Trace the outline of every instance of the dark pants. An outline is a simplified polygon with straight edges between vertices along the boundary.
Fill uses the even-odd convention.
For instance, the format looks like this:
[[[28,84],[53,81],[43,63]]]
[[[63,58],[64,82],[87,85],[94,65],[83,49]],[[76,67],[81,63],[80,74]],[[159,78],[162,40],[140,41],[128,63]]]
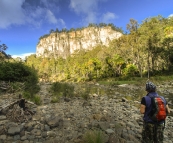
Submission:
[[[142,136],[142,143],[163,143],[163,138],[164,124],[157,124],[145,123],[145,121],[143,125]]]

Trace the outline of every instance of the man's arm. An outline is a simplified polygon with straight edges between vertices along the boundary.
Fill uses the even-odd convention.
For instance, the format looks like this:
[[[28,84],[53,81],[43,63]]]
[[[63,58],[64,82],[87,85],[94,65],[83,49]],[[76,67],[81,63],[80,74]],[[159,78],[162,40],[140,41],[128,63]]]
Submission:
[[[166,107],[167,113],[170,113],[170,109],[167,103]]]
[[[140,113],[143,114],[145,113],[145,110],[146,106],[142,104],[141,103],[140,109]]]
[[[146,113],[145,112],[146,104],[145,97],[143,97],[141,101],[140,112],[142,114]]]

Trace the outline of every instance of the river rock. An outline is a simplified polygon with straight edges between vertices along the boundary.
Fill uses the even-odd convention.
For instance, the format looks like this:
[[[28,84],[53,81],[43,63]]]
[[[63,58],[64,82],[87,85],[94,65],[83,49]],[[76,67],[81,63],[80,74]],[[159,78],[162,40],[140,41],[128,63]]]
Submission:
[[[51,128],[58,127],[61,123],[62,125],[63,119],[61,117],[51,117],[47,119],[46,122]]]
[[[21,130],[20,126],[12,126],[11,128],[10,126],[7,133],[10,135],[14,135],[19,134]]]

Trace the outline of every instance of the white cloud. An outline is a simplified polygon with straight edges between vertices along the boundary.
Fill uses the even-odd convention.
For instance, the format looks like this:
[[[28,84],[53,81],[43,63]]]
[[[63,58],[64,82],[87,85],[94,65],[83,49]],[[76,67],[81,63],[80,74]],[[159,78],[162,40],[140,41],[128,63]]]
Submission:
[[[22,0],[17,0],[14,2],[13,2],[10,0],[0,0],[0,28],[7,28],[14,24],[16,25],[20,25],[29,24],[38,28],[39,27],[44,23],[54,24],[58,25],[59,24],[63,26],[65,25],[65,22],[61,19],[56,18],[55,13],[52,11],[56,9],[56,12],[60,11],[57,5],[58,0],[53,0],[51,4],[50,1],[46,0],[38,0],[36,4],[36,1]],[[35,4],[32,3],[35,2]]]
[[[28,15],[30,13],[30,16],[34,19],[38,18],[44,14],[44,9],[40,7],[36,7],[38,8],[34,9],[34,12],[31,13],[29,12],[32,10],[32,9],[28,11]]]
[[[49,23],[56,24],[58,23],[58,21],[54,15],[50,10],[47,10],[46,15],[46,19],[47,19]]]
[[[171,14],[167,17],[173,17],[173,14]]]
[[[57,5],[59,2],[59,0],[50,0],[52,1],[48,0],[38,0],[36,1],[40,1],[41,4],[48,9],[55,9],[59,11],[59,7],[57,7]],[[34,1],[35,0],[33,0],[33,1]]]
[[[26,57],[31,55],[32,54],[36,54],[34,53],[23,53],[25,54],[16,55],[12,55],[12,58],[15,58],[20,57],[21,59],[25,59]]]
[[[35,27],[38,28],[42,25],[45,14],[45,10],[43,8],[39,7],[38,7],[35,9],[30,6],[29,7],[28,6],[26,10],[25,8],[25,21],[26,19],[25,23],[28,24],[30,24]]]
[[[65,22],[63,21],[64,20],[59,18],[58,20],[53,13],[49,10],[47,10],[46,17],[45,17],[50,24],[59,24],[63,26],[64,28],[65,26]]]
[[[98,0],[89,0],[85,1],[77,0],[71,0],[70,6],[75,12],[79,14],[82,13],[87,14],[97,9]]]
[[[112,20],[117,18],[119,17],[114,14],[115,13],[108,12],[104,14],[103,13],[102,21],[106,23],[108,23]]]
[[[99,0],[89,0],[85,1],[79,0],[71,0],[70,3],[70,8],[73,10],[79,15],[85,16],[83,20],[85,22],[89,23],[96,22],[97,20],[97,16],[98,4]]]
[[[65,27],[65,23],[64,20],[59,18],[58,20],[58,24],[59,23],[64,27]]]
[[[12,24],[24,24],[25,22],[25,15],[24,15],[22,7],[21,7],[24,1],[25,0],[18,0],[14,2],[13,2],[10,0],[1,0],[0,3],[0,28],[6,28]]]
[[[97,16],[96,18],[97,14],[98,13],[92,12],[88,13],[88,14],[84,20],[85,24],[86,22],[89,23],[93,23],[97,22]]]

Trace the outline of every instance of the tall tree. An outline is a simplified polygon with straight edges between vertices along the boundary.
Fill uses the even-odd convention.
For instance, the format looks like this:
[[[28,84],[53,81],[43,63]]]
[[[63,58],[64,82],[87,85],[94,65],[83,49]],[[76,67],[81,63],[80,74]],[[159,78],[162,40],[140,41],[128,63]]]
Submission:
[[[3,61],[4,59],[9,57],[11,55],[7,55],[5,52],[5,49],[6,51],[8,47],[4,44],[0,44],[0,61]],[[1,41],[0,40],[0,42],[1,42]]]
[[[150,66],[151,71],[154,71],[159,69],[159,60],[162,44],[161,46],[161,41],[163,34],[163,17],[159,16],[151,18],[149,18],[145,19],[143,23],[141,25],[139,29],[139,30],[141,34],[141,39],[142,43],[141,43],[144,48],[145,46],[145,50],[147,54],[148,52],[148,63],[151,63],[147,66]]]

